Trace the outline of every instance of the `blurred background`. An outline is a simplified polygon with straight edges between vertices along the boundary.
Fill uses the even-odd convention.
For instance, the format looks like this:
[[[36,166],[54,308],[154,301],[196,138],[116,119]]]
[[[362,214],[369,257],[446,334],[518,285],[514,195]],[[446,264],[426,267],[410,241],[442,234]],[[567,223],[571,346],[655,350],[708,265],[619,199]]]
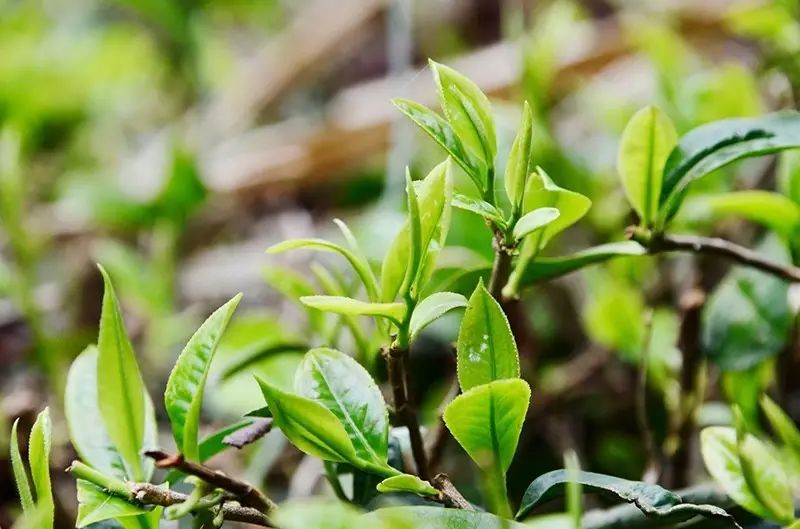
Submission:
[[[72,527],[75,510],[74,483],[60,472],[73,457],[63,420],[63,389],[69,362],[96,337],[103,283],[94,263],[103,263],[114,278],[145,377],[162,421],[161,396],[170,367],[188,337],[209,312],[240,290],[246,296],[219,355],[219,368],[206,395],[205,419],[210,428],[232,422],[262,403],[250,372],[288,381],[305,345],[325,341],[310,330],[321,316],[292,303],[292,293],[321,288],[318,260],[347,271],[339,260],[305,252],[266,257],[265,248],[284,239],[309,236],[338,237],[333,217],[346,219],[371,257],[379,261],[403,218],[405,166],[419,178],[445,155],[390,105],[400,95],[434,106],[437,98],[426,59],[441,61],[473,79],[491,96],[498,121],[501,167],[516,129],[523,99],[531,102],[536,118],[535,159],[560,186],[581,192],[594,201],[589,216],[547,249],[553,256],[621,238],[632,218],[615,170],[618,135],[633,112],[650,102],[662,107],[682,132],[718,118],[755,115],[800,104],[800,7],[796,1],[533,0],[0,0],[0,525],[8,527],[18,511],[5,446],[11,421],[21,416],[26,430],[38,410],[49,404],[55,417],[54,469],[59,527]],[[680,405],[682,360],[676,348],[686,291],[711,293],[727,272],[727,264],[682,258],[624,259],[535,287],[524,300],[522,350],[525,375],[534,387],[532,409],[509,480],[511,496],[518,498],[533,476],[559,466],[562,450],[576,448],[585,468],[640,479],[649,457],[633,412],[643,342],[650,334],[649,405],[658,442],[670,440],[670,414]],[[321,469],[271,434],[254,446],[218,456],[212,463],[267,487],[277,497],[301,497],[319,490]],[[705,179],[693,192],[699,202],[676,222],[687,230],[722,235],[752,246],[761,235],[752,225],[709,217],[701,195],[727,189],[775,188],[782,166],[789,172],[798,164],[761,158]],[[455,363],[449,346],[457,332],[458,316],[433,325],[412,353],[415,400],[431,418],[452,383]],[[456,209],[443,267],[469,269],[491,258],[490,236],[479,218]],[[798,411],[792,369],[775,369],[777,355],[791,340],[775,338],[744,368],[764,373],[749,394],[776,383],[788,410]],[[443,443],[442,465],[473,499],[471,471],[455,443]],[[712,368],[704,418],[721,412],[728,377],[724,367]],[[695,450],[687,452],[685,465],[666,473],[666,485],[681,487],[703,475]],[[223,368],[246,357],[250,371],[230,376]],[[458,174],[457,188],[471,194],[469,179]]]

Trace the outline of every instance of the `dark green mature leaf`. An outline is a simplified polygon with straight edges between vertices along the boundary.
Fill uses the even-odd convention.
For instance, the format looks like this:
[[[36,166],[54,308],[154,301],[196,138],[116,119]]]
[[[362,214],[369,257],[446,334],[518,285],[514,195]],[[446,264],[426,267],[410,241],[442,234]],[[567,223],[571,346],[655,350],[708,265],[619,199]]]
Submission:
[[[277,254],[296,249],[311,249],[336,253],[342,255],[350,264],[356,272],[364,285],[369,299],[373,301],[377,301],[379,297],[377,280],[369,264],[353,252],[338,245],[323,239],[297,239],[283,242],[272,246],[265,251],[269,254]]]
[[[530,402],[530,388],[525,380],[515,379],[498,380],[469,389],[451,402],[444,411],[443,418],[448,429],[472,459],[486,472],[497,472],[498,468],[503,475],[508,469],[514,456],[523,422]]]
[[[418,506],[404,506],[379,509],[364,516],[364,518],[371,521],[383,519],[388,521],[397,518],[401,520],[406,519],[410,522],[410,527],[430,529],[525,529],[525,525],[487,513],[454,509],[445,509],[440,507]]]
[[[28,475],[19,449],[17,428],[20,419],[16,419],[13,424],[11,432],[10,443],[10,455],[12,470],[21,504],[24,512],[30,512],[34,507],[33,495]]]
[[[496,151],[496,140],[493,117],[489,100],[476,84],[461,74],[451,68],[433,61],[429,61],[439,93],[440,102],[445,115],[449,123],[468,151],[473,155],[481,159],[487,167],[492,167]],[[485,191],[485,183],[481,190]]]
[[[299,449],[308,454],[328,461],[343,462],[352,462],[356,456],[355,450],[347,432],[334,414],[321,404],[311,399],[284,391],[256,377],[258,383],[273,417],[275,427],[280,428],[284,435]]]
[[[409,187],[408,192],[414,187],[416,196],[416,206],[409,193],[409,219],[400,230],[391,245],[384,260],[381,272],[382,300],[388,302],[393,301],[400,295],[404,294],[403,288],[410,288],[415,294],[431,274],[437,255],[445,243],[450,222],[450,205],[452,194],[452,179],[449,160],[437,165],[418,185]],[[419,225],[410,222],[415,218],[413,209],[418,209]],[[419,253],[412,253],[416,246],[415,240],[419,240]],[[418,235],[414,228],[419,227]]]
[[[480,282],[470,298],[460,327],[457,345],[457,375],[462,390],[466,391],[477,386],[501,379],[518,378],[520,373],[518,353],[508,321],[499,304]]]
[[[32,482],[35,493],[35,500],[36,508],[43,510],[45,521],[44,527],[48,528],[53,527],[54,517],[54,503],[50,477],[51,422],[48,408],[45,408],[38,416],[30,432],[28,456]]]
[[[659,194],[661,189],[664,166],[669,155],[677,141],[677,133],[672,123],[666,115],[654,106],[648,106],[637,112],[630,120],[622,133],[618,155],[618,169],[625,192],[631,205],[638,215],[644,225],[653,225],[658,208]]]
[[[76,523],[76,528],[82,528],[104,520],[124,518],[145,514],[151,514],[149,510],[120,498],[107,493],[95,484],[82,480],[77,480],[78,513]]]
[[[626,502],[635,504],[648,518],[679,518],[686,520],[699,516],[723,519],[730,523],[733,519],[722,509],[712,505],[700,505],[684,502],[680,496],[654,484],[632,481],[607,475],[583,471],[578,471],[575,475],[582,486],[590,491],[610,494]],[[536,506],[563,495],[570,478],[566,470],[562,469],[549,472],[539,477],[532,482],[524,494],[516,519],[521,519],[528,515]]]
[[[533,159],[533,117],[530,105],[525,101],[523,107],[522,119],[519,130],[511,147],[505,172],[504,183],[507,196],[512,205],[513,213],[519,212],[521,208],[528,176],[532,173],[534,168]]]
[[[307,353],[296,374],[295,389],[298,394],[316,401],[332,412],[344,427],[359,458],[380,465],[385,465],[387,460],[389,423],[386,407],[382,394],[370,375],[363,367],[350,357],[338,351],[327,348],[316,348]]]
[[[145,434],[145,409],[146,391],[130,340],[126,332],[119,305],[110,278],[104,269],[100,267],[105,286],[98,339],[97,382],[98,404],[105,428],[116,449],[130,469],[132,479],[143,481],[145,474],[140,456]]]
[[[704,308],[702,341],[706,354],[713,363],[726,370],[743,370],[754,366],[765,359],[779,354],[787,340],[791,328],[792,318],[788,302],[788,284],[780,279],[760,271],[742,267],[733,269],[717,288]],[[785,249],[775,239],[769,239],[759,247],[759,251],[779,262],[788,261]]]
[[[662,228],[675,214],[679,208],[688,186],[694,181],[733,162],[744,158],[764,155],[788,149],[800,147],[800,112],[784,111],[754,118],[739,118],[723,120],[700,126],[683,136],[669,157],[664,168],[664,177],[659,202],[659,223]]]
[[[505,227],[506,223],[500,210],[488,202],[459,193],[453,193],[452,206],[460,209],[474,213],[488,220],[501,227]]]
[[[229,301],[211,314],[191,338],[177,360],[168,380],[164,396],[165,408],[170,419],[173,436],[182,455],[190,461],[198,461],[198,433],[203,394],[211,363],[215,352],[225,330],[243,295],[238,294]]]
[[[410,337],[413,338],[425,327],[449,311],[458,308],[467,306],[467,300],[463,295],[451,292],[437,292],[427,297],[417,304],[412,314],[409,325]]]
[[[788,481],[779,461],[773,456],[765,444],[752,435],[746,435],[742,443],[738,443],[736,429],[729,427],[707,427],[701,433],[701,451],[706,468],[713,478],[736,503],[757,516],[784,524],[791,522],[794,512]],[[753,464],[749,466],[752,474],[750,479],[746,478],[740,451],[743,451]],[[753,490],[750,485],[751,479],[756,480],[763,486],[764,490]]]
[[[560,213],[558,209],[550,207],[542,207],[529,212],[522,216],[516,223],[513,228],[513,233],[514,239],[518,241],[531,234],[544,228],[558,219]]]
[[[485,163],[468,153],[461,141],[447,122],[432,110],[413,101],[398,98],[392,100],[393,104],[430,136],[458,163],[479,189],[483,189],[485,185],[483,176],[486,171]]]
[[[648,251],[636,241],[623,241],[600,245],[583,250],[569,256],[548,258],[539,258],[529,263],[522,274],[519,287],[524,288],[533,284],[570,273],[591,265],[601,263],[617,257],[645,255]]]
[[[68,372],[65,390],[65,414],[71,442],[82,461],[105,474],[123,479],[127,477],[124,463],[111,441],[105,429],[99,408],[97,394],[97,348],[91,344],[74,360]],[[87,428],[85,424],[92,424],[92,428]]]

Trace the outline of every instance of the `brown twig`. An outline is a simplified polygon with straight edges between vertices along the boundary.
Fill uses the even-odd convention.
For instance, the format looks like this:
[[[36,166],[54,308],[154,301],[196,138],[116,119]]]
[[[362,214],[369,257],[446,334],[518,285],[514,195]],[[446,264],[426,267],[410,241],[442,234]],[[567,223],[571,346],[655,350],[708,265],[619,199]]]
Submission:
[[[383,355],[387,366],[387,373],[393,397],[394,414],[408,430],[412,453],[419,478],[429,480],[429,472],[427,458],[416,411],[409,401],[408,390],[406,361],[408,354],[408,348],[400,348],[393,345],[384,349]]]
[[[724,257],[746,266],[761,270],[791,282],[800,282],[800,267],[774,262],[747,248],[723,239],[688,235],[651,234],[645,230],[637,227],[631,227],[626,232],[627,237],[638,242],[647,248],[650,254],[678,251],[716,255]]]
[[[273,421],[270,417],[263,419],[256,419],[253,423],[226,436],[222,440],[223,444],[240,449],[256,441],[272,431]]]
[[[238,498],[243,505],[255,508],[262,512],[267,514],[275,509],[276,505],[260,491],[248,483],[233,478],[220,471],[212,469],[201,464],[185,460],[181,454],[169,454],[161,450],[145,451],[145,455],[155,460],[157,467],[175,469],[198,478],[215,487],[229,492]]]
[[[170,506],[185,502],[189,496],[149,483],[129,483],[131,498],[140,503],[146,505]],[[273,526],[266,515],[258,509],[241,505],[236,501],[225,501],[222,505],[224,519],[232,521],[241,522],[272,528]]]
[[[456,508],[471,511],[475,510],[471,504],[464,498],[452,483],[447,475],[443,473],[440,473],[433,477],[432,482],[433,486],[442,492],[440,499],[444,505],[452,508]]]
[[[677,423],[673,425],[675,449],[671,457],[671,480],[673,488],[686,486],[690,454],[689,445],[695,425],[694,416],[701,399],[702,386],[700,375],[702,367],[701,316],[706,297],[702,290],[694,288],[684,294],[680,301],[682,316],[678,340],[678,347],[682,355],[682,364],[680,377],[681,387],[681,401]]]

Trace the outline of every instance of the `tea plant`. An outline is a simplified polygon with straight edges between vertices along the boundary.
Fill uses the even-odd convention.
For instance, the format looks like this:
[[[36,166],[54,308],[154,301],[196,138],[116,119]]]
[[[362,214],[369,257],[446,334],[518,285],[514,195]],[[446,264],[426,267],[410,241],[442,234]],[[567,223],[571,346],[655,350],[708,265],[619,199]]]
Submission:
[[[738,528],[725,499],[705,492],[674,493],[658,485],[580,470],[573,455],[564,467],[533,478],[518,505],[513,505],[505,483],[530,406],[537,406],[530,385],[521,375],[517,342],[505,311],[529,286],[612,258],[678,251],[718,255],[789,282],[800,280],[800,269],[722,239],[671,233],[670,228],[693,182],[739,159],[800,147],[800,114],[782,113],[751,119],[727,120],[704,125],[679,138],[667,116],[652,106],[635,113],[622,135],[617,163],[622,185],[639,222],[625,233],[630,240],[598,246],[564,257],[543,257],[543,252],[554,237],[582,218],[592,205],[587,197],[559,186],[536,162],[532,151],[533,113],[527,104],[500,183],[496,171],[497,140],[490,102],[475,84],[447,66],[431,63],[444,116],[409,100],[395,100],[396,106],[435,140],[450,156],[417,182],[406,172],[406,218],[378,268],[368,260],[347,225],[337,222],[347,245],[320,239],[289,240],[267,249],[270,255],[302,248],[338,254],[348,263],[357,279],[356,287],[320,266],[314,270],[324,295],[314,294],[314,287],[284,271],[270,270],[273,281],[310,309],[308,344],[279,344],[274,350],[307,349],[289,389],[265,377],[256,378],[265,402],[253,402],[249,417],[201,440],[199,435],[204,392],[215,353],[242,296],[238,294],[207,318],[181,352],[164,389],[164,404],[178,453],[159,450],[153,404],[147,393],[109,274],[101,267],[105,288],[97,345],[88,347],[72,364],[66,386],[66,415],[70,437],[79,457],[68,469],[78,481],[78,528],[112,519],[124,527],[158,527],[160,518],[177,519],[192,515],[198,527],[220,527],[227,519],[268,527],[518,527],[540,504],[566,493],[572,527],[634,527],[643,523],[675,525],[707,520]],[[737,407],[735,428],[711,427],[701,433],[702,453],[708,469],[732,500],[757,516],[785,525],[795,524],[793,491],[800,475],[795,465],[781,469],[776,454],[796,454],[800,434],[777,405],[763,398],[764,411],[781,444],[770,444]],[[455,349],[459,394],[444,406],[442,423],[480,471],[484,504],[470,503],[445,474],[437,473],[409,387],[413,374],[408,366],[409,349],[425,327],[456,309],[464,309]],[[251,484],[208,467],[204,462],[230,445],[242,446],[266,434],[276,428],[301,452],[325,462],[326,475],[340,502],[277,503]],[[465,294],[443,289],[441,279],[433,280],[450,227],[452,206],[482,216],[493,237],[494,262],[490,268],[457,272],[443,284],[469,283]],[[23,507],[29,516],[43,516],[42,527],[52,526],[52,503],[47,466],[49,419],[44,411],[31,433],[30,468],[33,490],[18,452],[16,427],[12,434],[12,460]],[[742,193],[715,198],[726,205],[716,209],[761,221],[794,243],[799,232],[800,214],[788,220],[771,210],[779,202],[785,210],[798,207],[791,199]],[[368,478],[378,493],[396,495],[407,505],[378,509],[363,515],[352,503],[366,508],[368,501],[346,493],[339,480],[346,473]],[[582,514],[581,490],[607,493],[632,506],[623,509]],[[414,468],[408,470],[393,451],[392,423],[407,430]],[[454,192],[454,165],[464,171],[477,191],[470,195]],[[354,351],[343,352],[332,348],[344,326],[350,331]],[[389,403],[376,380],[378,352],[385,363]],[[679,419],[686,425],[694,419],[694,406],[684,401]],[[738,322],[717,318],[716,327],[724,332]],[[247,372],[247,357],[226,372]],[[365,316],[375,319],[369,328],[355,318]],[[751,291],[749,299],[759,308],[759,296]],[[337,320],[326,319],[319,311],[336,314]],[[746,291],[746,281],[734,283]]]

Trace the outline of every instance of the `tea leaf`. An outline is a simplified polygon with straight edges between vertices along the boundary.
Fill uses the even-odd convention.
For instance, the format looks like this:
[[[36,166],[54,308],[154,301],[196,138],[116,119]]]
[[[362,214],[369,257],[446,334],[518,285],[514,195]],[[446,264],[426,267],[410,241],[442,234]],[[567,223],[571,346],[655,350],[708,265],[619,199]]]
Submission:
[[[364,516],[364,518],[372,523],[376,520],[384,520],[389,523],[389,527],[396,527],[391,523],[396,519],[403,521],[408,520],[408,528],[445,529],[524,529],[528,526],[489,513],[428,506],[402,506],[378,509]]]
[[[659,224],[662,229],[678,210],[689,186],[692,182],[736,161],[745,158],[770,154],[783,150],[800,147],[800,113],[792,111],[783,111],[758,117],[727,119],[706,124],[692,130],[682,137],[668,159],[664,168],[664,177],[659,200]]]
[[[540,230],[553,222],[559,217],[560,213],[558,209],[550,207],[542,207],[534,210],[526,214],[518,220],[513,229],[513,235],[516,240],[520,240],[538,230]]]
[[[491,204],[483,200],[474,198],[458,193],[453,193],[452,206],[460,209],[474,213],[492,222],[502,228],[505,228],[506,224],[501,211]]]
[[[152,511],[129,502],[119,497],[109,494],[96,485],[84,480],[77,480],[78,513],[76,523],[76,528],[82,528],[104,520],[124,518],[144,514],[148,514]]]
[[[523,213],[527,213],[543,207],[552,207],[558,209],[561,215],[543,230],[526,240],[536,239],[537,243],[530,245],[537,251],[542,248],[556,235],[582,218],[588,211],[591,205],[591,200],[579,193],[562,188],[556,185],[543,169],[537,167],[537,171],[530,175],[527,186],[523,203]]]
[[[717,288],[707,302],[703,312],[703,332],[702,339],[705,353],[713,363],[725,370],[744,370],[778,354],[786,342],[791,328],[792,317],[788,302],[788,286],[783,280],[759,271],[738,267],[733,269]],[[769,239],[758,248],[760,252],[779,262],[788,262],[787,252],[778,240]]]
[[[318,402],[333,413],[344,428],[355,450],[356,456],[366,461],[371,461],[379,465],[386,463],[388,452],[388,437],[389,425],[386,407],[382,394],[370,375],[363,367],[350,357],[336,350],[325,348],[316,348],[307,353],[296,374],[295,389],[298,394]]]
[[[516,516],[518,520],[524,518],[536,507],[546,502],[564,495],[569,481],[574,478],[585,488],[592,492],[598,492],[610,495],[626,502],[635,504],[649,519],[667,519],[673,523],[688,520],[699,515],[707,517],[729,520],[733,519],[721,508],[711,505],[701,505],[684,502],[680,496],[655,484],[627,480],[613,476],[583,471],[576,472],[574,477],[569,475],[566,470],[561,469],[549,472],[535,479],[529,486],[523,496],[520,508]]]
[[[18,493],[21,503],[24,512],[30,512],[34,507],[33,495],[31,490],[31,486],[25,466],[19,450],[18,437],[17,428],[18,430],[19,419],[16,419],[13,424],[10,439],[10,457],[12,469]]]
[[[54,505],[50,475],[51,422],[48,408],[45,408],[38,416],[30,432],[28,457],[35,498],[36,509],[42,509],[45,522],[43,527],[53,527],[54,517]]]
[[[427,281],[439,252],[444,245],[450,225],[450,205],[452,194],[452,179],[449,160],[438,165],[416,186],[412,186],[415,190],[419,215],[419,238],[420,250],[419,254],[411,255],[412,236],[416,237],[413,231],[411,222],[407,221],[393,241],[384,260],[381,273],[382,293],[383,301],[394,301],[398,296],[404,294],[403,287],[410,288],[416,294],[421,286]],[[414,205],[409,201],[410,209]]]
[[[349,262],[364,285],[369,299],[374,301],[378,301],[378,290],[377,281],[373,272],[368,262],[364,261],[353,252],[338,245],[322,239],[295,239],[276,244],[267,249],[265,253],[272,254],[277,254],[296,249],[311,249],[336,253],[340,254]]]
[[[653,105],[640,110],[630,119],[623,132],[620,141],[617,164],[623,187],[631,205],[640,217],[642,225],[649,226],[653,224],[657,213],[664,168],[667,158],[677,142],[677,133],[672,123],[666,115]]]
[[[141,480],[145,478],[140,455],[144,440],[145,420],[145,399],[146,391],[130,340],[126,332],[119,305],[110,278],[104,269],[100,267],[105,286],[98,340],[97,379],[98,405],[107,432],[115,447],[131,470],[131,477],[135,480]]]
[[[355,450],[347,432],[334,414],[316,401],[284,391],[256,377],[258,383],[273,417],[275,427],[280,428],[284,435],[299,449],[308,454],[328,461],[345,462],[353,461],[356,457]]]
[[[438,292],[429,296],[418,303],[413,312],[411,317],[409,326],[411,339],[415,336],[425,327],[443,315],[447,312],[456,308],[467,306],[467,300],[463,295],[450,292]]]
[[[376,487],[378,491],[383,493],[400,492],[410,492],[425,496],[438,496],[439,491],[430,485],[430,483],[414,475],[405,474],[390,477],[380,482]]]
[[[123,460],[113,445],[105,429],[99,408],[97,393],[97,348],[91,344],[74,360],[68,372],[65,390],[65,413],[70,440],[81,460],[103,473],[122,479],[127,477]],[[86,423],[94,425],[91,429],[86,427]]]
[[[433,61],[429,61],[438,90],[441,105],[448,122],[471,154],[481,159],[488,168],[492,167],[496,151],[496,139],[492,114],[489,100],[473,82],[451,68]],[[485,190],[485,183],[481,190]]]
[[[485,187],[484,178],[486,167],[484,163],[467,152],[462,143],[449,124],[437,114],[428,108],[415,102],[405,99],[397,98],[392,100],[393,104],[439,144],[462,168],[480,190]]]
[[[710,195],[698,199],[703,208],[709,210],[713,216],[736,215],[761,224],[788,240],[800,229],[800,207],[791,200],[777,193],[759,190],[748,190]]]
[[[633,241],[624,241],[600,245],[583,250],[569,256],[546,258],[538,258],[527,265],[522,273],[520,285],[523,288],[539,282],[564,275],[591,265],[600,263],[617,257],[645,255],[647,251],[643,246]]]
[[[728,427],[708,427],[703,429],[700,436],[702,457],[708,472],[731,499],[739,505],[757,516],[784,524],[792,520],[793,511],[791,493],[785,486],[786,478],[780,465],[759,440],[751,435],[745,437],[743,445],[756,464],[759,480],[773,485],[771,492],[776,502],[784,502],[787,510],[783,513],[775,513],[761,501],[758,494],[749,488],[741,463],[735,429]]]
[[[406,308],[403,303],[370,303],[342,296],[328,296],[317,295],[313,296],[305,296],[301,298],[301,302],[310,307],[321,310],[340,314],[353,315],[366,315],[384,317],[399,325],[402,321],[405,315]]]
[[[778,438],[787,446],[800,456],[800,432],[792,419],[771,399],[767,395],[763,395],[760,402],[763,411]]]
[[[465,391],[477,386],[501,379],[518,378],[520,373],[517,349],[509,324],[499,304],[484,287],[480,281],[469,300],[460,328],[457,345],[457,374],[461,388]]]
[[[499,472],[503,474],[508,470],[516,450],[518,440],[530,400],[530,388],[523,379],[507,379],[494,381],[468,390],[454,399],[446,408],[443,417],[447,427],[454,437],[478,466],[486,472]]]
[[[197,461],[199,457],[198,446],[198,433],[203,394],[213,356],[228,324],[241,299],[242,293],[237,295],[210,315],[190,339],[178,358],[168,380],[164,396],[165,408],[170,419],[174,439],[181,454],[190,461]]]
[[[518,212],[521,208],[528,176],[533,172],[533,117],[530,105],[526,101],[523,106],[522,120],[516,137],[511,147],[505,172],[504,184],[507,196],[512,205],[513,211]]]

